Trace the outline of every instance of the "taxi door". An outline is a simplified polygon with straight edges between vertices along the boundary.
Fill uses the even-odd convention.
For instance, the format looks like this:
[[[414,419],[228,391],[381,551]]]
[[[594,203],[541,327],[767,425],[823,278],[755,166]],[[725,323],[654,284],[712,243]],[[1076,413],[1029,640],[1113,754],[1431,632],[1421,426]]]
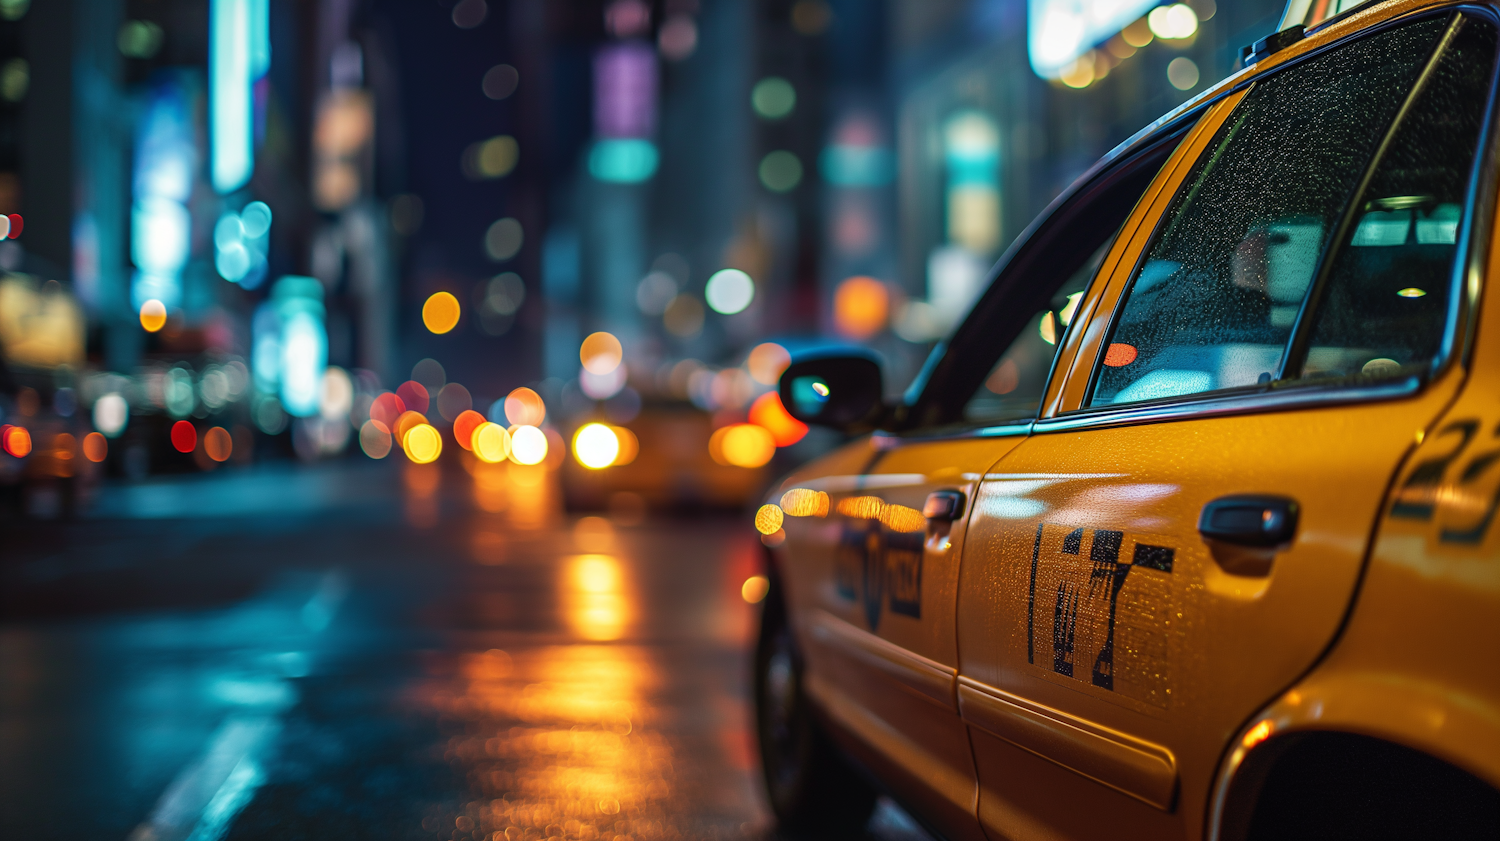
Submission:
[[[986,474],[975,495],[959,588],[959,707],[970,728],[980,788],[979,817],[992,838],[1198,838],[1216,765],[1242,723],[1319,659],[1346,615],[1386,490],[1403,460],[1455,394],[1463,372],[1447,360],[1461,311],[1472,178],[1493,68],[1495,29],[1488,21],[1449,12],[1377,31],[1271,73],[1219,103],[1203,127],[1213,135],[1195,164],[1180,171],[1088,317],[1063,348],[1042,415],[1029,438]]]
[[[983,838],[976,820],[977,785],[967,728],[958,713],[956,607],[964,532],[974,494],[990,466],[1002,461],[1026,438],[1041,403],[1059,336],[1064,335],[1085,290],[1144,218],[1157,172],[1189,160],[1178,148],[1197,115],[1189,114],[1104,164],[1068,194],[1001,261],[1003,267],[983,299],[916,386],[921,395],[903,408],[906,433],[872,436],[796,473],[779,488],[785,535],[778,564],[807,664],[804,687],[835,725],[845,748],[879,776],[897,797],[947,839]]]
[[[982,839],[974,818],[976,783],[966,729],[958,716],[955,688],[957,669],[954,610],[965,513],[980,475],[1019,441],[1018,437],[967,438],[906,444],[879,436],[856,451],[863,464],[840,457],[852,469],[849,473],[796,478],[784,487],[780,503],[787,513],[784,576],[793,592],[794,618],[809,666],[804,677],[806,691],[849,737],[843,746],[900,793],[903,801],[949,839]]]

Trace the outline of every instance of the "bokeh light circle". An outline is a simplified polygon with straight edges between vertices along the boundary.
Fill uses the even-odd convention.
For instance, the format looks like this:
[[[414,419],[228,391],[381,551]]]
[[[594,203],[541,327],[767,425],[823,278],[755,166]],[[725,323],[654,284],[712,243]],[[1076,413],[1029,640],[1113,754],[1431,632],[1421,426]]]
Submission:
[[[99,463],[104,461],[108,453],[108,442],[104,435],[98,432],[90,432],[83,438],[82,449],[85,458],[94,463]]]
[[[442,441],[440,433],[429,424],[421,423],[411,426],[402,439],[407,457],[414,463],[425,464],[435,461],[441,453],[442,447]]]
[[[426,417],[422,414],[412,410],[408,410],[399,417],[391,428],[395,441],[404,448],[407,433],[416,426],[427,423]]]
[[[140,325],[148,332],[158,332],[165,326],[167,319],[167,311],[165,306],[159,299],[149,299],[142,304],[139,313]]]
[[[359,440],[362,451],[372,459],[383,459],[389,454],[393,446],[392,437],[388,426],[381,421],[372,418],[362,425],[359,432]]]
[[[232,437],[229,432],[222,427],[216,426],[208,430],[204,436],[204,449],[209,458],[216,462],[224,462],[232,455],[233,447]]]
[[[845,336],[856,340],[871,337],[885,326],[889,315],[889,292],[886,286],[876,279],[864,276],[854,276],[841,281],[836,289],[834,299],[834,320],[836,329]]]
[[[98,431],[109,437],[116,437],[122,433],[126,426],[129,416],[129,406],[124,397],[116,392],[102,395],[95,403],[92,412],[93,424]]]
[[[762,385],[773,386],[777,384],[782,373],[789,365],[791,360],[789,352],[779,344],[768,342],[756,346],[750,353],[747,360],[747,367],[752,378]]]
[[[511,431],[511,448],[510,459],[518,464],[527,465],[536,465],[544,461],[548,454],[548,442],[546,434],[539,428],[529,425],[520,425]]]
[[[628,428],[616,426],[611,427],[619,442],[619,452],[613,463],[616,467],[632,463],[638,455],[640,447],[638,437]]]
[[[0,433],[0,448],[10,455],[20,459],[26,456],[32,451],[32,440],[29,431],[23,427],[6,425]]]
[[[771,433],[759,425],[746,423],[729,427],[724,437],[722,447],[725,460],[731,465],[748,468],[754,468],[762,466],[769,462],[775,453],[775,443]]]
[[[465,450],[473,450],[473,437],[478,428],[486,422],[485,418],[478,412],[470,409],[462,412],[453,420],[453,431],[456,442]]]
[[[784,193],[796,188],[801,182],[803,175],[803,167],[799,158],[790,151],[776,150],[765,155],[758,167],[758,176],[764,187],[773,192]]]
[[[720,270],[711,276],[705,289],[705,298],[710,308],[719,313],[729,315],[743,311],[752,302],[755,292],[754,280],[742,270],[730,268]]]
[[[770,535],[778,531],[782,528],[784,517],[782,509],[774,503],[768,503],[761,506],[756,513],[754,521],[756,530],[762,534]]]
[[[546,418],[546,409],[544,401],[537,392],[529,388],[523,387],[513,390],[505,399],[503,408],[505,419],[509,424],[517,426],[539,426]]]
[[[486,422],[479,425],[472,433],[472,443],[473,451],[480,460],[492,464],[505,461],[511,453],[511,440],[509,432],[503,427],[491,422]]]
[[[769,581],[767,577],[762,575],[755,575],[746,579],[741,588],[741,594],[744,601],[751,604],[759,603],[765,598],[769,591]]]
[[[715,462],[723,465],[753,468],[763,466],[774,456],[776,447],[770,432],[758,425],[751,423],[743,423],[722,427],[714,432],[709,441],[709,453]]]
[[[424,385],[413,380],[404,383],[398,387],[396,393],[406,410],[426,413],[429,407],[430,401],[429,391]]]
[[[771,120],[781,119],[791,114],[796,104],[796,91],[792,84],[784,78],[775,76],[762,79],[752,88],[751,99],[753,109],[760,117]]]
[[[171,426],[170,435],[171,443],[176,450],[183,453],[190,453],[195,449],[197,442],[197,433],[193,424],[185,420],[179,420]]]
[[[611,373],[620,365],[623,358],[623,348],[618,338],[607,332],[596,332],[585,338],[580,347],[580,359],[585,370],[596,375],[606,375]]]
[[[472,397],[467,389],[459,383],[448,383],[438,391],[436,401],[438,412],[444,419],[453,422],[464,412],[472,409]]]
[[[580,428],[574,437],[573,444],[574,454],[579,463],[588,468],[597,470],[610,466],[619,454],[620,450],[619,440],[615,432],[609,427],[600,423],[589,423]]]
[[[585,369],[580,371],[579,382],[580,390],[587,396],[596,400],[605,400],[617,394],[625,387],[627,380],[627,370],[624,366],[616,368],[607,374],[596,374]]]
[[[424,325],[433,334],[444,334],[449,332],[457,325],[460,315],[460,305],[455,296],[444,290],[430,296],[423,305],[422,316]]]
[[[401,414],[406,411],[405,403],[399,396],[391,392],[386,392],[379,395],[372,401],[369,412],[369,417],[379,422],[389,431]]]

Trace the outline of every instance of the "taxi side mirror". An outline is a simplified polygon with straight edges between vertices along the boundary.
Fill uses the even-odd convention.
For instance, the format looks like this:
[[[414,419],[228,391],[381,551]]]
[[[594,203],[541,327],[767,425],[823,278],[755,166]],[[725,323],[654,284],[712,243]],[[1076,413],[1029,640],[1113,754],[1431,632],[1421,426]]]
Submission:
[[[845,350],[837,352],[795,358],[780,378],[779,390],[782,403],[791,415],[804,423],[832,427],[850,435],[872,430],[883,420],[886,410],[881,367],[872,354]]]

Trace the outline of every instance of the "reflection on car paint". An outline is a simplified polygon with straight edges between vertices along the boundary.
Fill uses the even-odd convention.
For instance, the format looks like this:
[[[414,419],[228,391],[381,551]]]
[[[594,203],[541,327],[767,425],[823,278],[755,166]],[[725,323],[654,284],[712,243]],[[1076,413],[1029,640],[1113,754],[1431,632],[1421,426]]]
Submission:
[[[841,597],[851,601],[860,599],[869,629],[878,630],[883,610],[887,608],[893,613],[920,619],[922,572],[928,521],[921,512],[906,506],[888,503],[875,496],[857,496],[839,500],[834,509],[846,518],[842,525],[834,565],[835,589]]]

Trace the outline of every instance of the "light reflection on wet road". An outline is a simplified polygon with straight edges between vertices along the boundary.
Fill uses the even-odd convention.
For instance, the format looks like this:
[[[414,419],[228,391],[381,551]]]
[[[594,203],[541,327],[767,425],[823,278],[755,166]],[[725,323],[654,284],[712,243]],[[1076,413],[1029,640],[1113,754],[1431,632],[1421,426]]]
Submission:
[[[747,655],[755,611],[740,598],[740,584],[759,569],[758,545],[742,518],[710,516],[636,523],[564,514],[553,472],[513,465],[421,466],[383,463],[169,480],[105,494],[94,509],[110,517],[68,525],[11,524],[0,564],[0,837],[174,839],[367,837],[429,839],[647,839],[767,837],[770,824],[758,786],[747,702]],[[871,826],[874,838],[923,838],[894,808],[884,808]]]

